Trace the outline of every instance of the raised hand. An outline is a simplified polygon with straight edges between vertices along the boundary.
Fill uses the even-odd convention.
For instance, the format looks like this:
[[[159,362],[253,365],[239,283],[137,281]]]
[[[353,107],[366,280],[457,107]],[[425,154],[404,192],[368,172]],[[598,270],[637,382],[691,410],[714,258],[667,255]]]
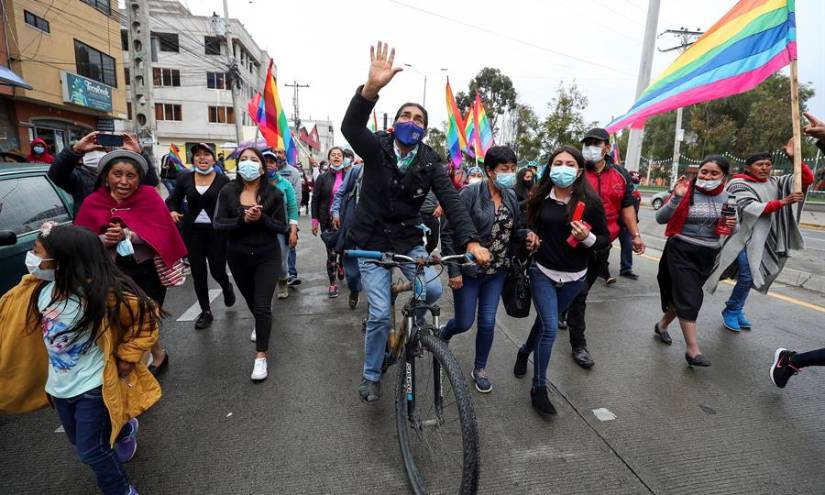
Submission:
[[[100,133],[97,131],[93,131],[82,138],[78,141],[72,146],[72,150],[76,153],[80,154],[84,154],[91,151],[99,150],[103,150],[104,148],[96,144],[96,136]]]
[[[361,93],[365,98],[372,100],[376,99],[380,90],[390,82],[395,75],[404,69],[400,67],[393,67],[395,55],[395,49],[390,49],[389,44],[378,41],[376,46],[370,48],[370,57],[371,61],[367,83],[364,86]]]
[[[687,194],[689,186],[689,182],[685,176],[681,176],[678,180],[674,187],[673,192],[674,196],[683,197]]]
[[[807,135],[820,140],[825,140],[825,122],[822,121],[813,116],[811,113],[805,112],[804,114],[805,118],[809,121],[809,124],[804,127],[804,131]]]
[[[139,143],[135,137],[127,133],[123,133],[123,148],[127,150],[132,151],[136,153],[141,153],[141,148]]]

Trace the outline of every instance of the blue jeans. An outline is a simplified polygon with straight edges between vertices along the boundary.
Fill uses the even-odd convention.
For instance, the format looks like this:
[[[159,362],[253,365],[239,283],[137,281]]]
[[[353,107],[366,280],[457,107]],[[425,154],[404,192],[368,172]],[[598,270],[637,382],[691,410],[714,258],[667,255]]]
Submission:
[[[288,257],[288,275],[293,278],[297,278],[298,274],[296,264],[296,250],[294,247],[290,247]]]
[[[453,291],[454,298],[455,316],[447,324],[442,335],[448,341],[452,336],[465,332],[471,328],[477,313],[478,319],[474,369],[485,369],[493,342],[497,309],[507,272],[503,270],[490,275],[480,275],[476,277],[467,276],[463,277],[463,287]]]
[[[521,352],[528,354],[535,351],[533,361],[534,367],[533,388],[545,387],[547,383],[547,370],[557,330],[559,314],[567,310],[573,301],[586,285],[586,277],[574,282],[558,284],[549,278],[533,263],[529,270],[533,303],[536,309],[537,315],[525,345],[521,348]]]
[[[280,248],[280,252],[282,253],[280,258],[281,262],[278,273],[278,279],[281,280],[288,278],[288,256],[284,255],[289,249],[287,234],[277,234],[277,236]]]
[[[730,311],[739,311],[743,310],[753,282],[752,276],[747,255],[747,251],[745,247],[739,254],[737,258],[738,270],[738,277],[737,282],[726,304],[726,308]]]
[[[342,256],[342,262],[344,267],[347,284],[350,292],[357,293],[362,292],[362,286],[361,275],[357,258],[353,258]]]
[[[391,293],[392,271],[369,263],[363,259],[359,259],[359,266],[363,284],[368,296],[368,317],[366,327],[363,377],[372,381],[380,381],[382,368],[391,319]],[[427,304],[433,304],[439,299],[442,293],[441,282],[436,271],[433,267],[426,267],[425,272],[425,280],[426,284],[424,298]],[[417,246],[405,255],[415,258],[428,256],[424,246]],[[402,267],[403,274],[408,280],[413,281],[416,268],[412,265],[406,265]]]
[[[172,179],[163,179],[162,181],[168,192],[170,196],[172,195],[174,190],[176,186],[176,180]]]
[[[70,399],[53,398],[54,405],[64,429],[70,441],[75,447],[79,459],[93,470],[96,476],[98,487],[104,495],[123,495],[129,493],[130,484],[126,473],[110,445],[111,424],[108,411],[103,401],[101,388],[99,387]]]
[[[621,252],[620,253],[620,274],[632,272],[633,262],[632,237],[628,229],[622,224],[618,238],[620,243]]]

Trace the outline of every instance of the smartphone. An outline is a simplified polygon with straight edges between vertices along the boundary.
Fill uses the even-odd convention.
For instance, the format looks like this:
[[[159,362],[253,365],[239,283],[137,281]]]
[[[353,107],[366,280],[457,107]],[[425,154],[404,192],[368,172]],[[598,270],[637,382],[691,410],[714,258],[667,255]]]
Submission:
[[[95,140],[96,144],[106,147],[122,147],[124,142],[123,136],[119,134],[107,134],[101,133],[96,135]]]

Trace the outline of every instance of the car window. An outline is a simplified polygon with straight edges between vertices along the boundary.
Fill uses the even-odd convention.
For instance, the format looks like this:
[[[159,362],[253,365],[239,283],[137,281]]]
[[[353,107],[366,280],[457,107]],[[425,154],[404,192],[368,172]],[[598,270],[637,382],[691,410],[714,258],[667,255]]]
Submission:
[[[10,230],[19,235],[31,232],[39,229],[43,222],[50,220],[58,222],[67,222],[71,220],[69,213],[54,188],[48,181],[45,176],[31,176],[0,179],[0,230]]]

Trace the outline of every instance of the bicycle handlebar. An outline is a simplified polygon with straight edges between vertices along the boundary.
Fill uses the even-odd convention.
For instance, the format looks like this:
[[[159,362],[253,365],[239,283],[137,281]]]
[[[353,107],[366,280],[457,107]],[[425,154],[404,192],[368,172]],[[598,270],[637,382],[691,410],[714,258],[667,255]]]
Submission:
[[[364,258],[378,261],[386,263],[388,262],[403,263],[417,263],[418,261],[411,257],[399,254],[389,253],[384,253],[379,251],[359,250],[344,250],[344,256],[354,258]],[[465,253],[437,258],[430,257],[425,260],[425,265],[432,265],[443,264],[463,260],[469,262],[474,262],[475,258],[471,253]]]

